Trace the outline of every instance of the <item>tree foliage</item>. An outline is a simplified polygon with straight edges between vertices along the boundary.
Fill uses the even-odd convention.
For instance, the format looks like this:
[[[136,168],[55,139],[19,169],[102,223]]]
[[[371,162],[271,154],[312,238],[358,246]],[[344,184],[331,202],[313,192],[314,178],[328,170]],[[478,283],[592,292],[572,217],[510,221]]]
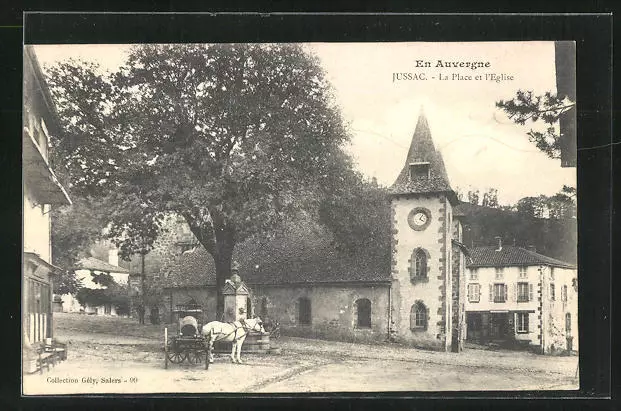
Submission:
[[[496,106],[504,111],[508,116],[512,120],[517,124],[524,125],[529,121],[535,123],[541,120],[546,126],[545,131],[538,131],[531,129],[527,134],[531,142],[535,144],[537,148],[546,154],[551,158],[557,159],[561,158],[561,152],[560,135],[556,126],[561,116],[570,110],[575,109],[575,102],[570,101],[566,96],[560,97],[552,92],[547,92],[542,95],[535,95],[533,91],[528,91],[518,90],[515,97],[510,100],[500,100],[496,102]]]
[[[387,190],[379,186],[375,180],[367,181],[357,174],[352,172],[347,178],[347,183],[339,186],[325,198],[320,207],[319,215],[321,223],[325,224],[334,234],[336,248],[346,252],[372,255],[376,258],[382,258],[390,253],[390,209]]]
[[[560,192],[551,196],[541,195],[534,197],[525,197],[519,200],[516,204],[516,210],[520,213],[535,218],[566,219],[570,219],[576,216],[575,188],[564,185]]]
[[[70,60],[49,68],[49,81],[67,135],[52,143],[70,172],[72,193],[101,199],[109,207],[110,235],[119,246],[122,257],[148,252],[161,230],[161,222],[167,214],[174,213],[184,217],[193,233],[215,259],[218,285],[222,286],[230,273],[231,256],[235,244],[256,233],[267,231],[298,209],[318,210],[322,192],[335,184],[350,165],[341,154],[341,145],[349,139],[339,111],[333,103],[329,86],[317,59],[307,54],[300,45],[237,44],[233,45],[187,45],[143,45],[132,48],[124,66],[116,72],[102,74],[95,64]]]
[[[100,238],[105,224],[98,207],[92,198],[72,196],[73,204],[71,205],[53,208],[51,212],[51,229],[52,263],[64,269],[62,273],[54,282],[54,294],[64,294],[75,293],[80,286],[80,281],[75,277],[75,272],[71,269],[79,259],[86,257],[93,242]]]

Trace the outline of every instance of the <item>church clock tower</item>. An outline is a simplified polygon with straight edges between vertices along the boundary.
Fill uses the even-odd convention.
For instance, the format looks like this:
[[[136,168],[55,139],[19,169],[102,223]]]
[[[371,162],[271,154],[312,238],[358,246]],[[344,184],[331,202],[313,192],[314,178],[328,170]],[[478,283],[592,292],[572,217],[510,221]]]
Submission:
[[[456,265],[457,275],[454,279],[453,260],[453,237],[457,232],[461,234],[459,223],[453,220],[453,208],[458,202],[456,195],[451,188],[441,155],[435,148],[426,117],[422,113],[419,117],[403,169],[390,189],[392,223],[391,300],[392,333],[401,341],[415,346],[438,349],[444,351],[449,350],[453,342],[454,321],[459,322],[459,315],[454,316],[453,305],[456,300],[455,312],[459,311],[459,298],[454,299],[454,295],[459,295],[459,272],[464,270]]]

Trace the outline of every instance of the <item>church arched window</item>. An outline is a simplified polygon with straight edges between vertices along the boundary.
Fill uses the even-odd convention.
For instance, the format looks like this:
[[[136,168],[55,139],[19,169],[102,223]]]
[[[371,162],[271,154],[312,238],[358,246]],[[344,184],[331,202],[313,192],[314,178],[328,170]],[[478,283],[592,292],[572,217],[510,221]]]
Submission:
[[[355,309],[356,319],[355,323],[357,328],[371,328],[371,300],[364,298],[356,300],[355,305]]]
[[[410,277],[412,281],[416,280],[425,279],[427,278],[428,266],[428,256],[426,251],[420,248],[418,248],[413,251],[410,261]]]
[[[410,317],[410,329],[413,330],[422,330],[420,329],[427,330],[427,307],[421,301],[417,301],[411,308]]]

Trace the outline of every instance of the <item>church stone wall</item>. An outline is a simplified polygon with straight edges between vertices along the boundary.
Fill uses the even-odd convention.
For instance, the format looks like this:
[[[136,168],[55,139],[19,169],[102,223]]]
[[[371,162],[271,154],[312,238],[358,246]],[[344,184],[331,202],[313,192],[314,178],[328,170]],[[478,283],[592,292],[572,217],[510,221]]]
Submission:
[[[393,284],[392,311],[396,338],[401,341],[419,347],[446,350],[450,347],[451,339],[451,266],[450,258],[451,242],[451,206],[444,195],[418,195],[394,198],[392,202],[393,228],[392,255],[392,280]],[[413,251],[419,246],[428,252],[428,274],[426,280],[413,283],[410,279],[410,263]],[[415,231],[408,225],[408,215],[415,207],[423,207],[431,211],[431,222],[423,231]],[[419,300],[426,306],[428,314],[426,330],[410,329],[410,316],[411,308]]]
[[[267,316],[278,321],[283,334],[288,335],[346,341],[368,342],[373,341],[385,341],[388,336],[389,285],[372,285],[347,284],[348,285],[302,286],[295,285],[285,286],[265,286],[251,285],[251,297],[254,314],[262,316],[263,297],[266,303]],[[355,303],[360,299],[368,299],[371,303],[371,328],[357,328],[357,311]],[[299,324],[299,301],[301,297],[310,299],[311,307],[311,325]]]

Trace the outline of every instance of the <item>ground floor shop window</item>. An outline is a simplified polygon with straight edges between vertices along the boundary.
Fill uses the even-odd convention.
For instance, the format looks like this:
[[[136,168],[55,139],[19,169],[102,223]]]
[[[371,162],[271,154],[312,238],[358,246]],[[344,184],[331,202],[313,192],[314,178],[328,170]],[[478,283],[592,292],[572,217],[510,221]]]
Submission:
[[[517,313],[516,316],[516,331],[519,333],[528,333],[529,331],[529,314],[527,313]]]

